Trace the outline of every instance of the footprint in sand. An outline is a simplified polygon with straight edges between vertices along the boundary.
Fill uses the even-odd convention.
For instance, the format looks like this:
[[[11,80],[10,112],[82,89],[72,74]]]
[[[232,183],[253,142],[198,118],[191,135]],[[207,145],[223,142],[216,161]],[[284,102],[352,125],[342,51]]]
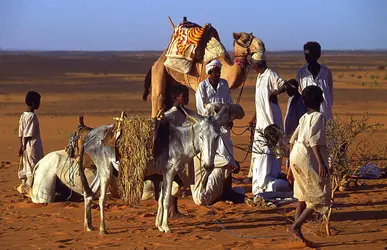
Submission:
[[[74,240],[75,239],[61,239],[63,240],[58,240],[54,242],[61,243],[68,243]]]
[[[80,204],[75,203],[72,203],[68,204],[66,207],[65,205],[65,209],[72,208],[79,208],[80,206]]]
[[[282,244],[278,244],[277,247],[287,249],[303,249],[309,247],[304,243],[299,241],[295,241],[295,242],[284,243]]]
[[[195,236],[195,238],[202,240],[212,240],[213,238],[209,236],[203,235],[201,236]]]

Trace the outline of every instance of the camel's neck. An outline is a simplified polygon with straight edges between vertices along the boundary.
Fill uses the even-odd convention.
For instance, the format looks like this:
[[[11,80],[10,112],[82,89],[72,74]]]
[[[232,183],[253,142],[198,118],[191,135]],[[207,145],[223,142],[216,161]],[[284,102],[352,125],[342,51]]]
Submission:
[[[237,87],[241,86],[246,76],[247,72],[246,68],[247,66],[247,59],[243,57],[236,57],[236,61],[235,59],[234,62],[230,62],[230,60],[225,56],[223,56],[217,59],[221,62],[223,66],[222,69],[222,78],[226,79],[228,82],[230,89],[239,88]]]

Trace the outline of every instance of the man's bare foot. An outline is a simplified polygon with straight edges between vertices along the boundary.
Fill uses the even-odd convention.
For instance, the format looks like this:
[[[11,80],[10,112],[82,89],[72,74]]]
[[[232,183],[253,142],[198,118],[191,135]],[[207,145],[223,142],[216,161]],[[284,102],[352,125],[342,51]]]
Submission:
[[[305,243],[306,243],[306,240],[302,234],[300,229],[294,229],[293,226],[290,226],[287,231],[293,236],[298,239]]]
[[[304,243],[309,247],[312,248],[316,248],[317,246],[317,244],[311,241],[304,239]]]
[[[170,211],[169,216],[171,218],[177,219],[184,218],[186,217],[187,216],[179,212],[175,213],[171,213]]]

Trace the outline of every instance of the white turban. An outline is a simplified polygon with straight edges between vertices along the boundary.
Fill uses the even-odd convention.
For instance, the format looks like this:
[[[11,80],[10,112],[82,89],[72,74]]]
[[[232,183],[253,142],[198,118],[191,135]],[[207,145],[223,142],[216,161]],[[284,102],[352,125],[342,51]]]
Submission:
[[[216,67],[217,67],[221,69],[222,67],[222,65],[220,61],[215,59],[216,60],[213,60],[206,65],[206,73],[209,74],[209,71],[215,68]]]
[[[264,53],[258,52],[257,52],[253,54],[251,58],[255,61],[266,61],[266,57]]]

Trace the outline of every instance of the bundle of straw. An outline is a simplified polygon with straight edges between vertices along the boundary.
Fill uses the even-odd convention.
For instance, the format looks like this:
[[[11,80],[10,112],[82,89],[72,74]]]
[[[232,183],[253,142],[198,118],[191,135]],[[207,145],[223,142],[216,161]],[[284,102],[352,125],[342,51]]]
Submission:
[[[138,205],[141,199],[144,185],[145,173],[148,165],[153,163],[154,158],[153,157],[154,147],[156,132],[156,125],[155,121],[149,118],[143,118],[134,116],[132,117],[128,117],[122,121],[121,133],[120,140],[118,144],[118,152],[120,156],[120,160],[118,180],[119,195],[127,205],[134,206]]]

